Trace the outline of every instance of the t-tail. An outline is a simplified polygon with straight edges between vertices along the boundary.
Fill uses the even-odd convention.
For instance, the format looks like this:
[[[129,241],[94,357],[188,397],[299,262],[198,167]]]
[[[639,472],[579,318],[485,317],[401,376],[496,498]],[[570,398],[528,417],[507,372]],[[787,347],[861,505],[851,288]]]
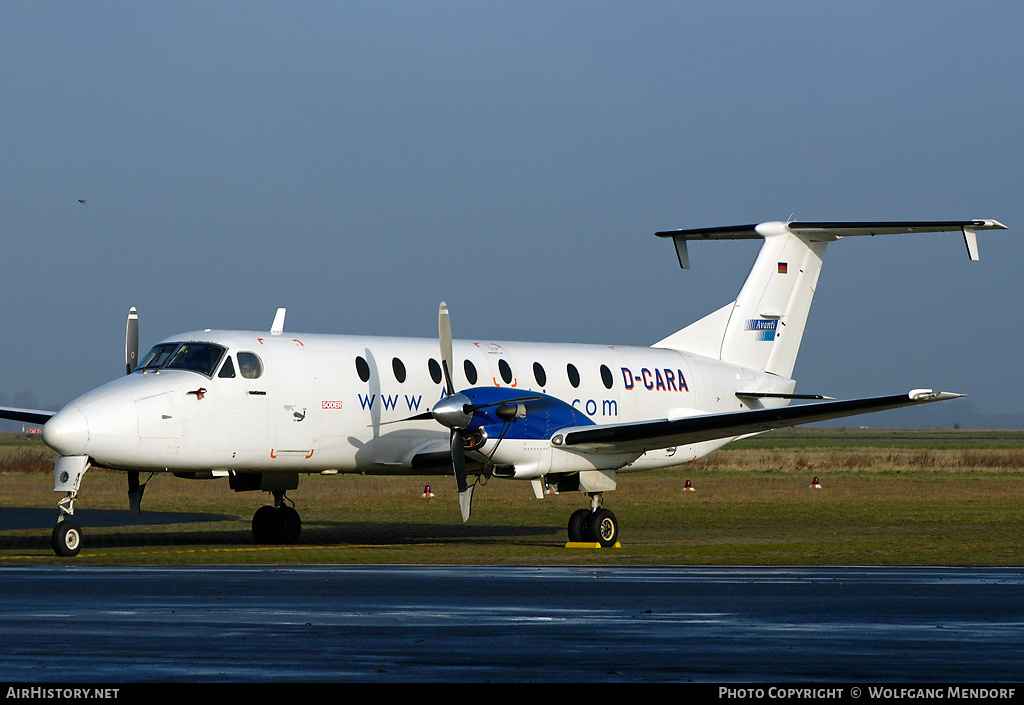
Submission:
[[[763,238],[764,242],[751,271],[736,300],[662,340],[653,346],[683,350],[787,378],[791,377],[823,261],[826,245],[847,236],[961,231],[971,260],[978,260],[976,230],[1007,229],[996,220],[969,220],[964,221],[867,222],[769,222],[753,225],[658,232],[658,236],[674,239],[681,267],[689,268],[687,241],[694,240],[750,239]]]

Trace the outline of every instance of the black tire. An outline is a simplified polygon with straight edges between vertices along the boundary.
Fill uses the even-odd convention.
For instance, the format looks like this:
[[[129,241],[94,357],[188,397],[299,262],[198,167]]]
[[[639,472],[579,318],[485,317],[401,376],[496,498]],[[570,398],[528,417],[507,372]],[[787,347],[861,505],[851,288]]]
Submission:
[[[581,542],[585,540],[586,534],[586,527],[587,521],[591,514],[590,509],[579,509],[571,515],[568,524],[568,537],[570,542]]]
[[[600,509],[594,512],[587,523],[586,532],[589,540],[599,543],[603,547],[610,547],[614,546],[617,540],[619,531],[618,523],[616,517],[610,510],[604,509]]]
[[[273,506],[265,505],[258,509],[254,515],[252,522],[252,531],[254,540],[258,544],[264,544],[273,542],[275,509]]]
[[[298,513],[293,507],[281,506],[276,509],[275,525],[276,529],[276,540],[280,543],[294,543],[298,541],[301,531],[301,521]]]
[[[69,519],[64,519],[57,524],[54,528],[51,535],[51,541],[54,552],[57,556],[66,557],[72,557],[77,556],[81,549],[82,541],[82,534],[80,526],[73,520]]]

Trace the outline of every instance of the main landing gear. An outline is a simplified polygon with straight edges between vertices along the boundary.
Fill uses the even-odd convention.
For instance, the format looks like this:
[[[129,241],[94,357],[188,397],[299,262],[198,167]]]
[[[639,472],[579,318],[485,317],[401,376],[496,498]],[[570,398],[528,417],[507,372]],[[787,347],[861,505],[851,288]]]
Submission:
[[[294,508],[294,503],[287,499],[283,490],[274,490],[274,506],[262,506],[254,515],[252,522],[252,531],[254,539],[258,544],[280,544],[293,543],[298,540],[301,530],[301,522],[299,514]],[[291,507],[284,502],[291,502]]]
[[[568,536],[570,542],[598,543],[603,547],[611,547],[616,544],[619,531],[619,527],[617,519],[611,511],[602,507],[602,497],[600,493],[591,493],[591,509],[579,509],[571,515],[568,524]]]

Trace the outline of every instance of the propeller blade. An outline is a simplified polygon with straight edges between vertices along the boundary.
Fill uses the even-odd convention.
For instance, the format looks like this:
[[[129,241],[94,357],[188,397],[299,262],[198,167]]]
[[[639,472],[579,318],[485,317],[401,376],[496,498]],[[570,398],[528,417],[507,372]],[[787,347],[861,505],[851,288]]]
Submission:
[[[452,461],[459,492],[464,492],[467,488],[467,479],[465,461],[465,453],[463,437],[461,431],[453,428],[450,438]]]
[[[441,302],[439,309],[439,315],[438,319],[439,331],[440,352],[442,360],[442,368],[445,380],[447,393],[451,396],[455,392],[452,378],[453,362],[453,354],[450,318],[447,306],[445,302]]]
[[[138,363],[138,350],[139,344],[138,321],[138,316],[136,308],[132,307],[129,312],[127,322],[126,333],[125,352],[126,374],[130,374],[135,368]]]
[[[430,420],[434,419],[433,412],[428,411],[405,418],[390,421],[378,422],[377,424],[371,424],[367,427],[372,427],[375,425],[381,426],[386,425],[413,421]]]
[[[451,451],[453,466],[456,477],[459,494],[460,507],[464,524],[469,519],[472,509],[472,496],[475,485],[468,485],[466,476],[465,453],[463,438],[461,431],[454,428],[451,433]]]
[[[464,491],[459,493],[460,508],[462,514],[463,522],[466,523],[471,516],[472,508],[472,501],[475,484],[470,486]]]

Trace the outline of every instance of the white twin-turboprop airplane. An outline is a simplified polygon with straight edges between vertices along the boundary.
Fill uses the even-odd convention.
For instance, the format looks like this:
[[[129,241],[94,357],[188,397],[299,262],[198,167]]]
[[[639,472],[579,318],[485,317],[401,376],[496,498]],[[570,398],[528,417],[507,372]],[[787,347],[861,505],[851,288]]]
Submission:
[[[125,376],[78,397],[58,412],[0,408],[0,417],[41,424],[43,441],[60,454],[55,465],[55,491],[65,493],[51,541],[57,555],[75,556],[81,548],[81,527],[71,518],[83,475],[91,466],[127,472],[131,515],[138,514],[144,487],[139,473],[169,472],[184,478],[227,477],[232,490],[268,490],[275,502],[256,511],[251,527],[257,542],[295,542],[301,522],[286,492],[297,488],[300,473],[357,473],[387,475],[455,474],[464,522],[470,517],[473,488],[467,477],[529,480],[538,499],[547,487],[587,494],[590,505],[573,513],[568,522],[569,540],[614,545],[620,529],[616,517],[602,506],[603,493],[616,489],[618,475],[688,463],[736,439],[777,428],[953,398],[961,395],[924,389],[883,397],[790,405],[790,400],[824,400],[826,396],[795,394],[791,376],[827,244],[846,236],[927,232],[962,231],[971,259],[977,259],[976,230],[1006,229],[996,220],[931,222],[781,222],[656,233],[674,240],[681,267],[689,268],[686,244],[689,240],[764,239],[761,250],[736,300],[647,348],[601,345],[452,341],[447,306],[439,305],[439,340],[285,333],[283,308],[268,332],[198,331],[172,336],[157,344],[137,365],[138,319],[134,308],[128,316]]]

